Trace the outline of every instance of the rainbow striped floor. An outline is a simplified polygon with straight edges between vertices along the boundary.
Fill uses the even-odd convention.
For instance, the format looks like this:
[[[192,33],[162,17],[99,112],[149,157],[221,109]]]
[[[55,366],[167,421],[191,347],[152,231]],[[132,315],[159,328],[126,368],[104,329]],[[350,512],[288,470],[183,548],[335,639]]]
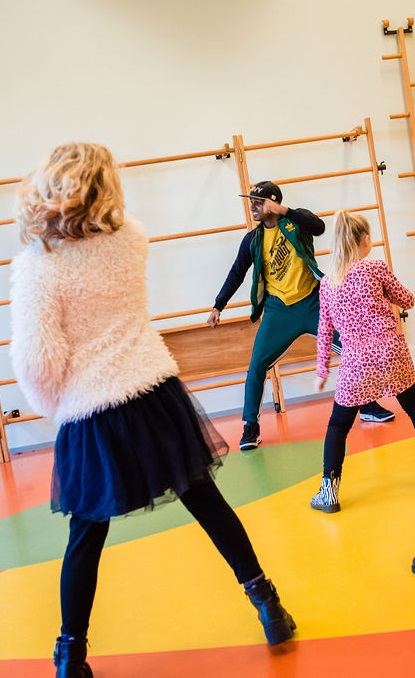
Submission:
[[[382,402],[396,412],[396,421],[382,424],[356,422],[350,436],[341,489],[342,512],[328,516],[309,509],[310,496],[319,489],[323,436],[332,404],[328,399],[290,406],[283,416],[266,410],[261,420],[263,443],[259,450],[246,456],[237,451],[241,424],[238,417],[218,418],[215,423],[231,444],[232,452],[218,476],[218,485],[243,521],[267,575],[273,578],[284,604],[296,619],[298,628],[294,640],[271,650],[266,644],[255,613],[229,569],[201,530],[177,501],[143,517],[115,520],[112,525],[103,556],[89,636],[89,661],[96,678],[315,678],[328,675],[338,678],[413,678],[415,674],[415,576],[410,569],[415,550],[415,440],[413,427],[394,400]],[[52,454],[50,450],[15,457],[11,463],[0,466],[0,678],[48,678],[55,675],[51,657],[54,640],[59,631],[59,571],[67,538],[68,520],[49,512],[48,499]]]

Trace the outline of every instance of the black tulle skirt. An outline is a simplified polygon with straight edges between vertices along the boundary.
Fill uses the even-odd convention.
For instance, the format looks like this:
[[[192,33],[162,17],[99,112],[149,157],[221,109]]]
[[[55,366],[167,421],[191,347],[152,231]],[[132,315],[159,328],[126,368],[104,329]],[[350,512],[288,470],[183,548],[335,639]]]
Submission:
[[[134,512],[152,509],[158,504],[176,499],[189,489],[190,485],[211,479],[228,451],[228,445],[217,431],[198,402],[187,390],[178,378],[172,377],[145,394],[116,407],[112,407],[81,420],[63,424],[59,429],[55,445],[55,460],[53,472],[51,506],[52,510],[74,515],[97,522]]]

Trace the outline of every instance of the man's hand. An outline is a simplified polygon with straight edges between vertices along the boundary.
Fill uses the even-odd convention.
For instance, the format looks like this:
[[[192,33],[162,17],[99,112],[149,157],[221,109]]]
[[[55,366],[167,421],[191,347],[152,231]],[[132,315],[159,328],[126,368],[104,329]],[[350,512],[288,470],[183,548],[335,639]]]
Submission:
[[[207,320],[207,324],[213,329],[220,323],[220,311],[214,308],[211,313]]]
[[[263,202],[265,203],[264,208],[270,212],[279,216],[284,215],[288,212],[288,207],[282,205],[269,199],[267,199]]]
[[[327,381],[327,378],[324,378],[317,376],[315,380],[315,384],[314,384],[316,393],[317,392],[319,392],[323,391]]]

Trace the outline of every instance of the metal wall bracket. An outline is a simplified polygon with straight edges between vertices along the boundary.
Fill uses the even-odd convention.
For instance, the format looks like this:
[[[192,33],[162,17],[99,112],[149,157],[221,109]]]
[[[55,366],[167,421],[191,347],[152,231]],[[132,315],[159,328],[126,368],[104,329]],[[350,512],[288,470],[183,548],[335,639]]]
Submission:
[[[352,141],[356,141],[359,136],[363,134],[363,130],[362,126],[358,126],[356,127],[350,131],[350,133],[342,137],[342,141],[346,143]]]
[[[382,22],[384,35],[393,35],[397,34],[397,30],[390,30],[389,27],[389,20],[383,20]],[[414,20],[411,16],[407,20],[407,28],[403,29],[404,34],[405,33],[412,33],[413,31],[413,26]]]
[[[229,159],[231,156],[229,144],[225,143],[227,144],[224,144],[224,151],[225,152],[216,154],[215,157],[218,160]]]
[[[8,419],[20,418],[20,410],[18,409],[12,409],[14,410],[4,411],[3,413],[4,417]]]

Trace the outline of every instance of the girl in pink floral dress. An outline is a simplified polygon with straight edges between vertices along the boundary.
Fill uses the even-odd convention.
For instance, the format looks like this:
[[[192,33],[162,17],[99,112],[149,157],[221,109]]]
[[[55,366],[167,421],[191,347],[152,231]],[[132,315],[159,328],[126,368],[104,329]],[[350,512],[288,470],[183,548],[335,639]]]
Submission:
[[[320,491],[311,499],[311,507],[326,513],[333,513],[340,510],[338,495],[347,436],[360,406],[384,396],[396,396],[400,404],[415,425],[415,371],[413,361],[404,337],[399,331],[397,319],[392,309],[391,303],[406,309],[414,306],[415,296],[401,284],[383,261],[365,259],[371,249],[370,225],[362,215],[342,211],[337,214],[334,237],[334,245],[329,272],[322,280],[320,288],[320,315],[318,331],[318,356],[316,388],[323,391],[328,376],[333,334],[336,329],[339,333],[342,345],[341,363],[339,367],[333,409],[325,438],[323,476]]]

